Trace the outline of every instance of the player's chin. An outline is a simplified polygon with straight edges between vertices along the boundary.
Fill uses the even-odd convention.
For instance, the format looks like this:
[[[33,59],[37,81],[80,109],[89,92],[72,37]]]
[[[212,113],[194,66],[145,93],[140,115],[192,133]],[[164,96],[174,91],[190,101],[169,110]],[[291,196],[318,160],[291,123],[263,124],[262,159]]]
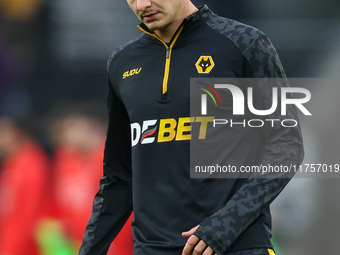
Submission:
[[[153,22],[145,23],[146,25],[149,29],[150,30],[152,31],[161,30],[162,26],[159,25],[159,23],[158,25],[156,21]]]

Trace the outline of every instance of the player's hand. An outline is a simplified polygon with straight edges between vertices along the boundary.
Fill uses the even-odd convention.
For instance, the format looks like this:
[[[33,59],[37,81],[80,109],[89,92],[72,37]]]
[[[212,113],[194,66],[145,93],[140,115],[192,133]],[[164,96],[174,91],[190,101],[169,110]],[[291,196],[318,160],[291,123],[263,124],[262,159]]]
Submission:
[[[208,246],[205,242],[198,237],[194,235],[195,231],[198,229],[199,225],[186,232],[183,232],[182,235],[183,237],[187,237],[188,239],[184,248],[182,252],[182,255],[190,255],[191,252],[193,252],[192,255],[213,255],[211,254],[217,255],[212,249],[212,248]]]

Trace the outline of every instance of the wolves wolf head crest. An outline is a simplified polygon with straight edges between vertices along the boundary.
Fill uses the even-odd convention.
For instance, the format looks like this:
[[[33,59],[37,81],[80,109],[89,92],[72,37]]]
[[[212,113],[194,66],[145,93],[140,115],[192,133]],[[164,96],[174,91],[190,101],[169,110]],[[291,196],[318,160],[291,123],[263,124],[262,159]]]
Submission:
[[[196,68],[199,74],[200,73],[206,74],[210,73],[210,72],[215,65],[215,64],[211,56],[200,56],[200,57],[196,63]]]

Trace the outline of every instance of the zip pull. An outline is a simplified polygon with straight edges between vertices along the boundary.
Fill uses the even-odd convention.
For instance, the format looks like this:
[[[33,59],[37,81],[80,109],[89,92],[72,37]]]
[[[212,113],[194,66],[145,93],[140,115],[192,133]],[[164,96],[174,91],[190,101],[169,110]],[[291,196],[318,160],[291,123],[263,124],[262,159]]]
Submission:
[[[166,58],[167,60],[170,56],[170,47],[167,47],[166,50]]]

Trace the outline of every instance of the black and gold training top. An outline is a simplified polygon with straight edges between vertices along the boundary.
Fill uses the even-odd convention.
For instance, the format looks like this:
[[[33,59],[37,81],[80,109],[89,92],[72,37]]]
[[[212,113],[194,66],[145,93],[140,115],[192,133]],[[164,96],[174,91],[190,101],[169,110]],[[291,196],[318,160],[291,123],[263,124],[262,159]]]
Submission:
[[[208,141],[212,123],[201,116],[190,116],[190,78],[286,78],[277,54],[269,39],[258,29],[214,14],[207,6],[202,6],[197,12],[185,19],[169,43],[164,43],[142,23],[139,28],[144,32],[132,41],[115,49],[108,63],[109,94],[108,99],[109,121],[104,158],[104,173],[100,183],[100,189],[94,200],[92,215],[87,226],[80,251],[81,255],[97,255],[106,254],[110,244],[134,210],[134,218],[132,227],[135,244],[134,255],[180,255],[187,239],[181,236],[182,232],[201,224],[195,234],[202,239],[220,255],[230,252],[253,248],[271,248],[271,221],[269,205],[288,182],[290,178],[256,178],[252,175],[245,178],[190,178],[190,141],[200,139]],[[272,125],[264,129],[248,128],[226,129],[225,134],[212,142],[217,145],[211,154],[223,159],[224,163],[240,166],[261,165],[300,164],[303,157],[302,139],[299,125],[286,126]],[[267,103],[267,86],[254,86],[253,93],[258,103]],[[289,105],[285,119],[297,119],[296,109]],[[231,109],[225,107],[226,114],[232,117]],[[271,116],[273,120],[282,116]],[[261,109],[267,109],[271,106],[266,105]],[[283,83],[277,86],[287,86]]]

